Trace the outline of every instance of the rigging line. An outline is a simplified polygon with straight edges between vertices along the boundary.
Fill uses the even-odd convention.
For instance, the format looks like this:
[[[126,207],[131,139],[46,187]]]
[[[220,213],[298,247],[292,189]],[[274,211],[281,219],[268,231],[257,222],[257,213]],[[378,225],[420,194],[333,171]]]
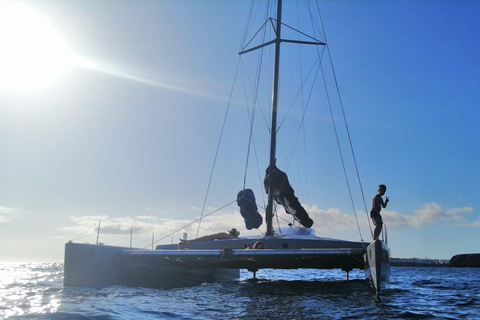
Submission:
[[[266,29],[266,26],[271,18],[268,18],[268,14],[270,5],[270,2],[267,3],[267,6],[263,20],[265,21],[262,25],[257,31],[250,39],[246,44],[247,35],[253,26],[253,24],[251,24],[250,26],[252,16],[254,4],[255,1],[252,1],[252,3],[251,7],[245,28],[244,35],[244,36],[241,43],[242,44],[239,52],[241,52],[245,50],[256,37],[260,32],[262,30]],[[261,6],[258,6],[258,8],[255,14],[254,21],[257,16],[260,10]]]
[[[280,220],[280,218],[277,211],[277,205],[278,204],[274,203],[274,209],[272,211],[272,215],[274,212],[274,216],[275,214],[278,229],[280,232],[281,235],[281,228],[279,218]],[[284,219],[285,221],[287,220],[285,219]]]
[[[253,102],[253,106],[254,114],[256,109],[259,104],[258,97],[259,87],[261,75],[262,63],[264,55],[264,47],[262,47],[258,54],[257,69],[257,73],[255,79],[255,84],[253,85],[251,80],[246,69],[243,64],[243,59],[242,62],[242,66],[246,76],[254,94]],[[253,136],[254,120],[254,116],[251,119],[250,133],[248,151],[244,179],[244,189],[246,185],[246,180],[250,150],[253,143],[253,147],[257,166],[257,172],[259,177],[260,185],[260,189],[263,190],[262,180],[260,170],[258,155],[255,142],[255,137]],[[267,128],[270,131],[269,125],[265,115],[262,108],[260,108],[261,113],[265,122]],[[268,12],[269,10],[270,2],[268,2],[267,10],[265,12],[265,17],[266,22],[263,24],[267,23]],[[266,37],[266,28],[263,28],[262,42],[264,42]],[[265,207],[265,195],[262,191],[262,199]],[[261,29],[255,34],[255,36],[259,33]],[[244,91],[246,95],[245,85],[244,86]],[[247,104],[248,107],[248,101]]]
[[[323,43],[323,42],[305,33],[290,26],[282,22],[281,25],[300,34],[314,41],[310,42],[307,43],[311,44],[319,44]],[[290,40],[284,39],[282,40],[287,42]],[[276,19],[271,18],[272,20],[276,22]]]
[[[259,86],[261,75],[263,56],[263,48],[261,48],[259,52],[258,59],[258,65],[257,69],[256,82],[254,88],[253,105],[252,116],[249,112],[250,122],[250,129],[246,160],[243,185],[244,189],[245,189],[249,161],[251,146],[253,138],[253,132],[255,116],[258,102],[258,98]],[[265,31],[263,36],[265,39]],[[247,111],[249,111],[248,107],[247,103]]]
[[[244,65],[243,60],[241,60],[242,70],[243,70],[242,75],[246,77],[250,86],[252,91],[254,91],[255,86],[252,82],[247,70]],[[268,127],[268,121],[264,113],[262,108],[260,108],[260,110],[264,120],[266,126]],[[245,88],[245,83],[244,85],[244,90],[245,96],[247,96],[246,92],[248,91]],[[254,103],[259,104],[258,98],[258,94],[256,100]],[[246,101],[248,101],[248,99],[249,98],[245,98]],[[248,102],[246,103],[248,106]]]
[[[246,40],[250,29],[249,26],[253,26],[249,24],[253,16],[254,2],[251,2],[251,4],[249,12],[245,26],[244,32],[241,43],[242,45],[239,49],[241,52],[241,47],[242,47]],[[256,14],[255,15],[256,17]]]
[[[345,111],[343,105],[343,101],[342,101],[339,87],[335,71],[332,58],[328,47],[327,45],[327,50],[329,58],[331,68],[332,68],[333,75],[338,96],[342,112],[347,134],[349,141],[354,164],[356,170],[357,178],[362,196],[365,212],[369,226],[372,235],[373,237],[373,233],[369,217],[368,216],[368,212],[366,204],[365,197],[361,180],[357,163],[352,141],[346,117]],[[325,40],[327,41],[325,30],[318,6],[318,1],[317,4],[317,8]]]
[[[297,145],[298,139],[300,135],[302,127],[304,127],[306,111],[307,111],[313,92],[314,87],[317,79],[318,73],[319,67],[320,69],[321,64],[318,64],[317,69],[317,71],[312,82],[312,86],[308,97],[307,102],[303,111],[302,117],[299,128],[297,132],[296,138],[295,141],[287,168],[291,167],[290,166],[291,160],[293,157],[293,153]],[[316,60],[319,61],[319,59]],[[310,72],[311,73],[312,69]]]
[[[289,214],[286,215],[289,216],[292,218],[292,221],[290,221],[285,218],[278,215],[278,212],[276,212],[278,226],[279,228],[279,230],[281,230],[279,221],[278,220],[280,219],[294,227],[299,228],[300,228],[300,226],[296,226],[295,223],[296,222],[297,222],[293,216]]]
[[[230,108],[235,85],[238,74],[240,67],[240,60],[237,65],[236,72],[235,71],[234,81],[230,92],[229,101],[227,105],[227,109],[226,109],[218,142],[211,171],[207,188],[203,203],[201,215],[199,219],[199,223],[197,229],[196,237],[198,237],[199,230],[204,213],[207,200],[213,177],[213,175],[217,160],[220,147],[227,120],[228,115]]]
[[[260,168],[258,154],[255,141],[255,137],[253,136],[252,138],[253,152],[255,156],[256,165],[258,177],[258,180],[260,184],[260,190],[264,190],[263,180],[262,178],[262,174],[260,170]],[[266,206],[265,192],[261,192],[263,204],[263,207],[260,206],[261,208],[265,210]]]
[[[313,11],[310,4],[310,1],[306,1],[306,3],[310,17],[310,20],[312,24],[312,28],[315,39],[317,36],[317,30],[320,34],[321,37],[322,35],[322,34],[321,30],[317,24],[316,23],[317,19],[314,19],[313,15]],[[319,17],[318,20],[321,24],[321,18],[319,12],[318,1],[319,0],[315,1],[317,6],[317,13]],[[324,37],[324,42],[327,43],[326,39]]]
[[[202,218],[202,217],[193,221],[170,233],[148,245],[135,251],[139,252],[137,251],[143,250],[149,247],[153,244],[155,244],[169,237],[187,227],[195,223],[200,221]],[[226,207],[230,206],[231,204],[236,202],[237,200],[235,199],[227,204],[211,212],[204,216],[204,218],[209,216],[221,210]]]
[[[296,94],[291,103],[287,111],[279,125],[277,127],[277,132],[279,132],[281,127],[282,127],[287,117],[294,105],[299,96],[301,96],[301,93],[303,93],[303,89],[307,81],[310,77],[312,73],[312,72],[319,61],[321,61],[323,55],[321,56],[317,56],[317,58],[314,63],[313,63],[311,68]],[[318,68],[317,66],[317,70],[318,72]]]
[[[254,106],[252,111],[253,115],[250,115],[250,111],[249,107],[247,93],[246,95],[245,80],[243,76],[242,78],[243,82],[242,80],[245,96],[245,103],[247,110],[248,116],[250,120],[250,135],[247,150],[245,169],[243,183],[243,190],[245,190],[246,186],[246,179],[248,167],[250,149],[250,145],[252,141],[252,132],[253,124],[252,124],[254,117],[255,112],[255,108]]]
[[[258,93],[262,66],[264,47],[262,47],[258,54],[257,69],[255,84],[253,85],[248,74],[247,70],[244,66],[243,61],[241,61],[244,72],[254,92],[253,104],[254,106],[258,105]],[[248,44],[242,44],[243,48],[247,47],[250,42],[259,34],[261,30],[263,30],[262,39],[262,43],[264,43],[266,38],[266,28],[262,28],[268,21],[268,14],[270,2],[268,2],[267,10],[266,10],[264,18],[266,21],[264,24],[256,33],[252,38]],[[262,112],[263,117],[267,127],[269,127],[268,122],[261,108],[260,109]],[[244,43],[246,40],[246,33],[243,41]],[[247,31],[248,27],[248,23],[245,28]],[[253,1],[252,6],[253,8]],[[243,50],[239,51],[242,52]],[[249,19],[250,22],[250,16]]]
[[[329,108],[336,139],[337,145],[339,152],[343,169],[346,182],[348,191],[349,193],[351,203],[355,217],[357,225],[361,240],[363,238],[361,232],[355,207],[351,190],[350,184],[347,173],[344,159],[342,150],[341,149],[338,132],[332,107],[328,91],[326,84],[325,75],[323,67],[321,67],[322,73],[323,78],[325,86],[325,90]]]
[[[73,238],[72,241],[75,240],[81,239],[87,237],[85,236],[81,238],[79,237],[83,234],[88,231],[97,226],[97,223],[95,222],[96,223],[91,226],[87,228],[82,232]],[[89,236],[96,233],[97,232],[87,235]]]
[[[263,192],[264,188],[261,170],[260,168],[258,154],[255,139],[254,135],[252,138],[253,150],[255,156],[256,166],[257,170],[258,180],[260,184],[260,190],[262,190],[261,194],[262,196],[263,205],[262,209],[265,209],[266,205],[265,193]]]
[[[78,236],[74,238],[71,240],[69,241],[77,241],[81,239],[87,238],[92,236],[96,236],[97,233],[96,232],[92,232],[94,233],[87,234],[82,237]]]
[[[309,200],[309,192],[308,169],[307,145],[307,139],[306,128],[305,123],[302,127],[303,135],[304,166],[305,176],[305,182],[306,204],[310,203]],[[300,80],[303,79],[302,51],[300,46],[298,46],[298,52],[300,67],[300,74],[299,76]],[[296,3],[297,7],[297,29],[300,29],[299,21],[301,21],[300,17],[299,2]],[[305,104],[305,99],[304,94],[302,89],[301,96],[301,103],[304,113],[307,107]],[[301,35],[297,34],[297,40],[300,40],[300,36]],[[300,173],[299,175],[300,179],[301,177]],[[309,8],[308,4],[307,5]]]
[[[251,140],[253,147],[253,152],[255,156],[257,170],[258,178],[260,182],[260,190],[263,190],[264,186],[263,187],[259,163],[258,154],[256,146],[254,134],[251,135]],[[264,192],[261,192],[263,202],[265,208],[265,196]],[[243,189],[245,189],[246,183],[246,171],[245,173],[244,180]],[[245,84],[243,80],[244,86],[245,98],[247,102],[248,100],[246,93]],[[253,126],[253,120],[252,122],[252,128]],[[247,77],[249,81],[248,74],[247,76]],[[250,146],[249,148],[249,153],[250,151]],[[245,104],[248,105],[248,102]],[[265,117],[264,120],[266,120]],[[247,160],[248,162],[248,157]]]
[[[258,180],[260,184],[260,190],[262,190],[261,194],[262,196],[263,206],[265,210],[266,206],[265,192],[263,192],[265,187],[264,186],[262,176],[262,171],[261,171],[259,162],[257,149],[256,146],[255,139],[253,139],[254,152],[256,161],[258,178],[259,178]]]

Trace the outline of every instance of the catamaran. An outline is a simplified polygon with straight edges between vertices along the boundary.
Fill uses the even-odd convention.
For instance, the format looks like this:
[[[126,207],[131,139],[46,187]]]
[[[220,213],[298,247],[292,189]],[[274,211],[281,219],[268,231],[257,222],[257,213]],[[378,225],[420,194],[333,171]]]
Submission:
[[[98,287],[117,285],[152,287],[176,287],[226,279],[234,279],[239,277],[239,270],[246,269],[255,275],[258,270],[267,268],[280,269],[341,269],[348,273],[354,269],[365,269],[377,296],[389,281],[390,269],[390,251],[385,241],[378,239],[372,242],[362,241],[353,241],[317,236],[313,226],[314,222],[298,199],[288,179],[287,174],[277,167],[277,134],[281,124],[277,120],[279,112],[280,66],[280,50],[283,45],[296,46],[308,46],[318,54],[312,69],[322,70],[321,61],[327,43],[282,22],[282,1],[278,0],[274,18],[268,18],[251,39],[241,48],[240,57],[257,51],[263,58],[263,51],[273,50],[273,71],[269,136],[269,153],[263,182],[265,191],[268,196],[264,217],[266,229],[257,236],[239,236],[238,233],[221,239],[211,236],[198,241],[183,239],[178,243],[156,245],[156,249],[149,249],[68,242],[65,246],[65,267],[64,285],[68,287],[75,286]],[[245,186],[238,192],[237,203],[248,230],[260,228],[263,224],[263,216],[259,214],[257,203],[253,190]],[[293,220],[285,226],[274,227],[274,217],[278,217],[281,208]],[[267,28],[273,31],[273,39],[269,40],[262,38],[258,44],[254,44],[259,35],[264,35]],[[283,37],[283,29],[298,36],[294,39]],[[301,110],[299,118],[301,123],[305,122],[305,110]],[[260,103],[257,94],[253,99],[253,104]],[[301,87],[307,87],[307,81],[303,81]],[[314,83],[317,77],[308,76]],[[253,85],[255,93],[260,85]],[[302,98],[308,100],[309,96]]]

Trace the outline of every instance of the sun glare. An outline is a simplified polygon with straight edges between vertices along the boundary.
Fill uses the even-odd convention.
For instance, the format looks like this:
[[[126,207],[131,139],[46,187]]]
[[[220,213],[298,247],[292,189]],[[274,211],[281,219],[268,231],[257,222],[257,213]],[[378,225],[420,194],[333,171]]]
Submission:
[[[0,87],[15,91],[25,92],[48,86],[56,80],[71,65],[71,59],[64,43],[55,29],[31,9],[18,3],[7,1],[0,1]]]

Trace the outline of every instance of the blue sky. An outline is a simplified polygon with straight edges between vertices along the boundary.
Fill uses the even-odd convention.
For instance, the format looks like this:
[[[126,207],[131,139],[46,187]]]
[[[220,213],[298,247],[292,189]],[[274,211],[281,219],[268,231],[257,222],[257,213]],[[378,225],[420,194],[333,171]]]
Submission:
[[[149,241],[169,235],[161,243],[176,241],[185,231],[193,238],[198,225],[185,226],[199,217],[204,201],[217,144],[238,61],[238,53],[250,5],[248,1],[186,1],[25,1],[19,15],[35,14],[55,31],[63,46],[48,44],[57,52],[68,51],[65,64],[59,66],[60,55],[53,61],[37,63],[49,67],[36,72],[41,81],[27,88],[25,78],[15,88],[13,78],[0,77],[0,261],[62,261],[64,243],[70,240],[95,243],[98,220],[102,221],[101,243],[129,246],[130,229],[134,230],[134,247],[149,247]],[[480,1],[326,1],[319,4],[350,130],[368,208],[379,183],[386,183],[391,201],[382,214],[388,227],[388,241],[394,257],[449,258],[456,253],[479,252],[480,160],[479,132],[480,78]],[[299,176],[293,160],[287,172],[301,202],[308,208],[318,235],[360,240],[343,176],[339,172],[338,154],[330,153],[331,140],[318,136],[325,150],[309,153],[308,163],[320,165],[306,179]],[[242,234],[260,234],[245,229],[236,204],[221,208],[234,200],[243,183],[248,127],[245,123],[245,111],[233,102],[204,214],[221,209],[205,219],[199,229],[200,235],[238,228]],[[369,241],[370,235],[363,205],[357,205],[363,239]],[[263,203],[261,182],[251,179],[248,186],[254,190],[259,203]],[[286,171],[288,150],[279,149],[278,165]],[[7,68],[15,58],[0,55],[0,67]],[[259,156],[261,175],[267,163],[264,155]],[[314,134],[332,131],[327,123],[324,129],[315,127]],[[19,60],[22,65],[36,59],[35,54]],[[260,137],[257,141],[259,150],[265,146]],[[40,48],[28,50],[40,56]],[[323,124],[324,114],[317,114]]]

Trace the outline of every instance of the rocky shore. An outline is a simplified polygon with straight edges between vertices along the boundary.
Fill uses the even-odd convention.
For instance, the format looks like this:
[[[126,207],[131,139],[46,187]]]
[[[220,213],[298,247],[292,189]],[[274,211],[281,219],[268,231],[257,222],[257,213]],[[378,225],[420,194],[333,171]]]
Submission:
[[[453,267],[480,267],[480,253],[473,253],[469,254],[459,254],[452,257],[450,261],[450,266]]]

